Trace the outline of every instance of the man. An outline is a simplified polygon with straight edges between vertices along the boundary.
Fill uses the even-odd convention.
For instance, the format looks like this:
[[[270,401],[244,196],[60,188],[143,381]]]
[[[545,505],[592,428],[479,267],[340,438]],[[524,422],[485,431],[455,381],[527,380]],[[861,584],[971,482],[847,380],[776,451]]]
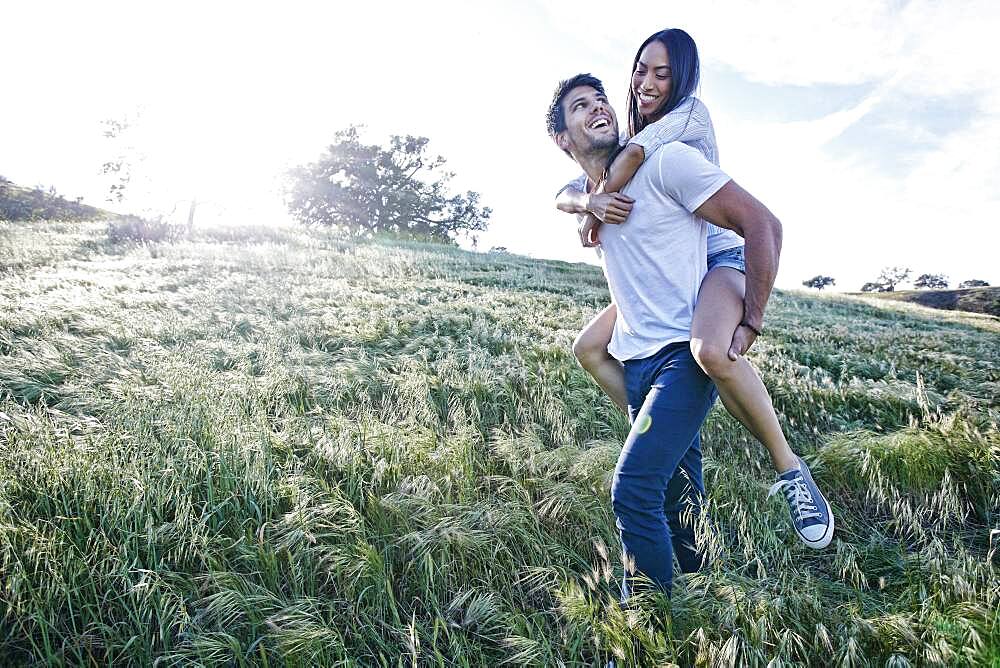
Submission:
[[[605,226],[601,233],[604,269],[618,314],[608,352],[623,363],[632,427],[616,466],[611,495],[627,565],[621,599],[629,598],[639,572],[670,594],[674,553],[684,573],[699,569],[703,558],[695,546],[694,525],[704,493],[699,430],[717,394],[713,385],[694,360],[689,349],[690,325],[699,288],[706,271],[706,221],[735,231],[745,239],[746,285],[743,320],[733,336],[733,350],[742,356],[752,344],[763,324],[764,309],[774,282],[781,242],[781,224],[766,208],[696,150],[681,143],[669,143],[647,158],[623,192],[636,201],[626,225]],[[583,168],[592,184],[599,182],[620,146],[617,120],[599,80],[583,73],[559,84],[548,112],[549,131],[556,144]]]

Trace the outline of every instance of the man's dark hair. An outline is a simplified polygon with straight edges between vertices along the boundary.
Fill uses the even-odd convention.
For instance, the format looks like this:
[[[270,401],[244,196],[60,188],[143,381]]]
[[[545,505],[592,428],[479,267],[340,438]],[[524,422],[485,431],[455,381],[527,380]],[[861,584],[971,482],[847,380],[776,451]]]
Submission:
[[[605,91],[601,81],[589,73],[583,73],[559,82],[555,91],[546,116],[547,129],[550,136],[554,136],[560,132],[566,130],[566,123],[563,102],[566,95],[574,88],[580,86],[590,86],[606,97]]]

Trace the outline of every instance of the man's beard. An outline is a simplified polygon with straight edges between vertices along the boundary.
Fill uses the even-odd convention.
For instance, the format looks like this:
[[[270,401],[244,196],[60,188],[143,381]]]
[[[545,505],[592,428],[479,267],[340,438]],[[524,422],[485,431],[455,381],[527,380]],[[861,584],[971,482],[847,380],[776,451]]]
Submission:
[[[619,147],[618,136],[610,137],[595,138],[591,141],[588,154],[592,156],[611,156],[617,153]]]

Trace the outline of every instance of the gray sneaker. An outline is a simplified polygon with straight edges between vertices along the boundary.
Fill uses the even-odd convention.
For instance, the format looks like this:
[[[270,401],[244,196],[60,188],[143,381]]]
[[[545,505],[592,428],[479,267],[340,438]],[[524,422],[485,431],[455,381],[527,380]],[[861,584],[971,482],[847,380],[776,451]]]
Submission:
[[[831,542],[834,531],[834,519],[832,510],[813,479],[807,465],[800,457],[796,456],[801,468],[787,471],[779,475],[777,482],[769,489],[768,498],[780,490],[784,492],[795,531],[806,545],[815,549],[825,548]]]

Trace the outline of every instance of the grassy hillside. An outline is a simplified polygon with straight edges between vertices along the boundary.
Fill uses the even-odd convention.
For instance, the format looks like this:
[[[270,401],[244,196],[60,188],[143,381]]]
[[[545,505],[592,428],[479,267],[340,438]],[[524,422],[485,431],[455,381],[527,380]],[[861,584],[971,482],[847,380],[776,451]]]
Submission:
[[[717,405],[704,429],[711,521],[699,533],[715,559],[704,572],[678,579],[672,601],[650,596],[625,613],[615,603],[622,566],[609,502],[609,481],[628,424],[571,358],[569,347],[576,330],[609,299],[599,269],[408,243],[346,243],[317,234],[260,230],[219,232],[174,245],[110,246],[102,224],[0,224],[0,630],[0,664],[141,665],[600,665],[613,655],[624,665],[999,665],[997,547],[1000,542],[1000,327],[995,319],[831,296],[778,293],[769,309],[766,335],[752,351],[795,449],[806,457],[837,512],[837,535],[828,550],[813,552],[795,540],[782,501],[764,498],[773,479],[763,450]]]
[[[996,286],[987,287],[945,290],[919,290],[876,293],[866,293],[870,296],[882,299],[914,303],[937,309],[956,310],[989,314],[1000,318],[1000,287]]]
[[[70,201],[60,196],[52,187],[47,191],[37,188],[28,188],[17,185],[0,176],[0,221],[20,221],[31,220],[35,221],[53,219],[72,221],[93,219],[107,214],[103,210],[84,204],[80,200]]]

